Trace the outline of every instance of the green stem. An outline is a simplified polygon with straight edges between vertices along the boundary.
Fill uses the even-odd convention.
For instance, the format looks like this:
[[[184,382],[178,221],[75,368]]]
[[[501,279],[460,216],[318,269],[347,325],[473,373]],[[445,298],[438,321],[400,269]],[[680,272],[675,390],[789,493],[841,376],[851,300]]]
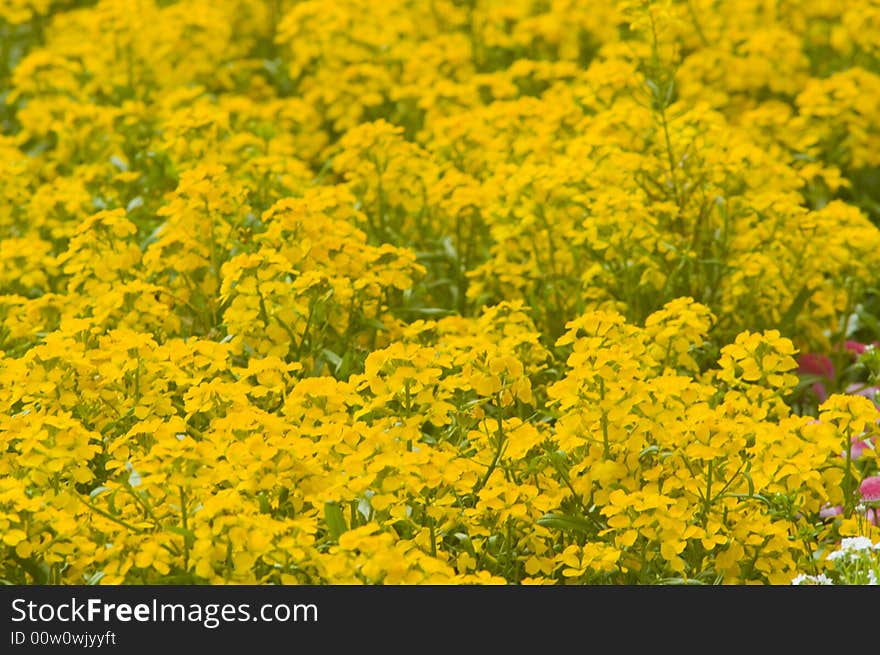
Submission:
[[[703,527],[707,526],[710,506],[711,506],[712,496],[711,492],[713,479],[713,472],[714,460],[709,462],[707,474],[707,484],[703,506],[703,515],[702,519]]]
[[[114,516],[108,512],[97,507],[77,496],[81,502],[93,511],[116,523],[137,534],[146,534],[145,530],[137,528],[134,526],[119,518]]]
[[[855,481],[852,474],[852,442],[850,430],[848,428],[845,432],[846,443],[845,456],[846,454],[845,465],[845,473],[843,483],[845,517],[849,518],[853,511],[855,505],[854,501]]]
[[[498,412],[496,416],[497,420],[496,449],[492,460],[485,474],[475,487],[473,491],[474,494],[478,493],[485,485],[496,468],[500,459],[505,441],[503,427],[503,422],[501,417],[500,398],[499,399]]]
[[[600,420],[603,438],[603,455],[606,460],[611,458],[610,442],[609,437],[607,412],[603,405],[602,410],[602,415]],[[605,396],[605,389],[604,380],[600,375],[599,379],[600,395],[600,402],[604,404]]]
[[[429,516],[428,519],[430,535],[431,545],[431,555],[436,558],[437,554],[435,522],[433,518]],[[426,504],[426,514],[428,507]]]
[[[179,489],[181,508],[181,517],[182,527],[184,531],[183,539],[184,547],[184,571],[189,570],[189,538],[186,533],[188,532],[187,509],[187,500],[184,488],[180,485]]]

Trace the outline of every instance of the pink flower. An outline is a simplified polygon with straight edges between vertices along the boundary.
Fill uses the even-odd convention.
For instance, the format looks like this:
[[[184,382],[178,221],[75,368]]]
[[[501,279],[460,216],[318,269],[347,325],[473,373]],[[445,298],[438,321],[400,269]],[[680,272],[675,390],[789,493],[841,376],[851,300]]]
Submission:
[[[856,356],[863,354],[867,348],[869,344],[866,344],[859,342],[851,340],[847,340],[844,345],[845,349],[851,352]],[[876,340],[872,345],[876,347],[880,345]]]
[[[872,401],[879,408],[878,402],[880,402],[880,386],[875,386],[863,387],[862,384],[857,383],[847,386],[846,393],[865,397]]]
[[[866,349],[866,344],[851,340],[847,340],[844,345],[845,349],[848,350],[856,355],[861,355]]]
[[[843,514],[843,507],[839,505],[833,506],[826,505],[820,509],[819,516],[822,518],[829,518]]]
[[[851,455],[852,459],[858,459],[864,455],[867,451],[871,451],[874,443],[874,438],[872,437],[868,439],[862,439],[859,437],[853,437],[851,441]],[[845,451],[841,456],[846,457]]]
[[[798,374],[817,375],[833,381],[835,374],[834,366],[830,358],[826,355],[814,353],[804,353],[798,357]],[[820,403],[826,400],[828,395],[824,384],[817,382],[811,386]]]
[[[831,360],[827,355],[815,353],[803,353],[798,358],[798,371],[804,373],[819,375],[829,378],[834,378],[834,366]]]
[[[880,475],[876,475],[874,476],[866,477],[862,482],[859,488],[859,492],[865,502],[871,502],[880,501]]]

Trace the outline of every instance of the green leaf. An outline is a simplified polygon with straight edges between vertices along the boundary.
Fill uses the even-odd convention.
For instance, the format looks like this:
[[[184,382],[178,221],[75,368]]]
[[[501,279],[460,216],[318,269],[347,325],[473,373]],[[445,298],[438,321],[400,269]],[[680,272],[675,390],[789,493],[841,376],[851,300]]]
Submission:
[[[118,516],[119,512],[115,505],[115,497],[118,490],[111,490],[107,498],[107,509],[109,513],[113,516]]]
[[[443,308],[425,307],[419,308],[408,308],[401,310],[407,313],[416,315],[427,316],[448,316],[456,313],[452,310]]]
[[[880,322],[869,313],[867,312],[861,312],[859,315],[859,322],[864,326],[868,328],[873,335],[880,336]]]
[[[342,358],[341,363],[336,369],[335,373],[338,378],[344,380],[348,378],[352,370],[352,366],[354,357],[351,350],[346,350],[346,351]]]
[[[338,540],[341,535],[348,529],[342,509],[337,503],[332,501],[325,503],[324,510],[325,520],[331,535],[334,540]]]
[[[190,543],[194,541],[196,537],[195,533],[191,530],[176,526],[170,526],[165,529],[171,532],[182,536]]]
[[[794,326],[794,322],[808,300],[812,295],[813,291],[805,284],[801,289],[781,319],[780,325],[786,328],[790,328]]]
[[[38,563],[31,559],[23,559],[12,553],[12,557],[33,579],[34,583],[42,585],[48,584],[50,576],[50,571],[48,565],[44,562]]]
[[[382,332],[388,331],[388,329],[382,322],[377,319],[373,318],[369,318],[363,321],[366,326]]]
[[[705,586],[705,583],[699,580],[691,578],[686,579],[678,577],[676,578],[665,578],[660,580],[660,584],[665,585],[672,585]]]
[[[272,510],[269,501],[264,492],[260,492],[257,496],[257,498],[261,514],[270,514]]]
[[[92,490],[89,494],[89,498],[92,500],[97,496],[106,491],[109,491],[109,488],[105,486],[99,486]]]
[[[743,472],[743,476],[746,480],[748,485],[748,490],[750,498],[755,495],[755,487],[754,483],[750,474],[751,466],[751,462],[749,462],[747,467]]]
[[[829,379],[826,376],[811,374],[800,375],[800,379],[793,392],[795,394],[811,386],[815,383],[828,383]]]
[[[99,582],[106,574],[102,571],[97,571],[86,579],[85,584],[90,586],[97,585]]]
[[[591,534],[595,533],[595,526],[583,518],[562,514],[549,513],[538,519],[537,523],[542,526],[547,528],[574,532],[582,534]]]
[[[332,351],[326,348],[321,351],[322,355],[327,362],[333,366],[334,372],[339,369],[342,362],[342,358]]]

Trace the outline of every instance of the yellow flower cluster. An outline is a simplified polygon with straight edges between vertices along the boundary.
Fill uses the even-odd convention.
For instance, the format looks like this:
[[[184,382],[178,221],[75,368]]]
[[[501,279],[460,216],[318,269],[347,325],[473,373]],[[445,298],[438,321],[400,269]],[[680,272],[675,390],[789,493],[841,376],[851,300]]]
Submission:
[[[879,534],[858,509],[860,481],[877,473],[878,409],[864,396],[836,394],[803,416],[797,352],[839,352],[857,325],[870,325],[870,303],[880,269],[880,131],[880,5],[876,1],[560,0],[339,0],[99,0],[95,2],[8,0],[0,7],[0,580],[21,583],[388,583],[787,583],[802,570],[817,575],[840,536]]]

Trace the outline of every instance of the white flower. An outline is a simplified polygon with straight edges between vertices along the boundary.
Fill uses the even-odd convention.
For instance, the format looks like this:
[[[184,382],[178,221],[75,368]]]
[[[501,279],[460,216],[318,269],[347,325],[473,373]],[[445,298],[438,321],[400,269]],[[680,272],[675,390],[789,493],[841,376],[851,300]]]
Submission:
[[[871,550],[874,546],[873,542],[868,537],[860,536],[858,537],[844,538],[841,543],[841,547],[846,550],[856,551]]]
[[[857,537],[845,538],[841,541],[840,549],[830,554],[828,559],[837,559],[845,555],[863,552],[864,551],[872,551],[875,547],[872,541],[868,537],[861,536]]]
[[[820,574],[816,576],[813,576],[805,574],[800,574],[793,579],[791,584],[802,586],[806,585],[817,586],[826,586],[833,585],[833,582],[824,574]]]

